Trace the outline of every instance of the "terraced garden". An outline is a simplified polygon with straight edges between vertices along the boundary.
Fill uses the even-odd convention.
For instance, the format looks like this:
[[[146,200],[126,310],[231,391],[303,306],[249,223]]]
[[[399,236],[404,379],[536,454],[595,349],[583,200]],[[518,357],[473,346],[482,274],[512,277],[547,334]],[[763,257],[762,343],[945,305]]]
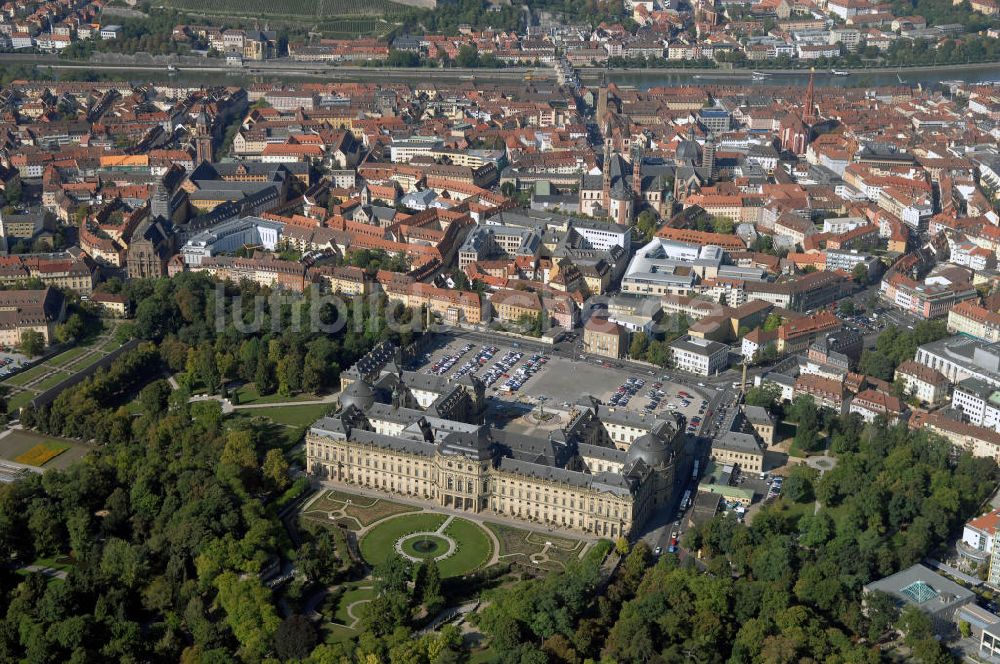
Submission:
[[[516,562],[550,570],[562,570],[573,560],[578,558],[586,546],[586,542],[517,528],[509,525],[496,523],[483,523],[496,536],[500,544],[499,561]]]
[[[308,505],[301,515],[305,518],[316,521],[329,522],[331,512],[336,516],[335,520],[350,530],[359,530],[391,516],[418,511],[417,508],[384,499],[350,495],[335,491],[327,491]]]

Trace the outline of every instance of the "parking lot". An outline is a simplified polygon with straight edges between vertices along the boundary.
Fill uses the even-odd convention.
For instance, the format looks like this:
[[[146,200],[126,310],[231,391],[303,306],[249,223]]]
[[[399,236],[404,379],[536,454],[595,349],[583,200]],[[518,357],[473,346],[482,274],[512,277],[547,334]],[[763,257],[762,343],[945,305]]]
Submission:
[[[23,364],[28,361],[27,357],[20,353],[9,351],[0,350],[0,377],[7,376]]]
[[[517,342],[480,344],[461,338],[457,338],[425,355],[419,370],[454,379],[471,373],[486,382],[488,396],[504,401],[515,401],[531,405],[544,404],[548,410],[568,410],[584,395],[594,396],[606,404],[642,413],[657,414],[675,411],[682,413],[695,426],[688,431],[694,433],[708,414],[709,406],[698,389],[664,380],[667,374],[641,375],[596,360],[570,359],[522,349]]]

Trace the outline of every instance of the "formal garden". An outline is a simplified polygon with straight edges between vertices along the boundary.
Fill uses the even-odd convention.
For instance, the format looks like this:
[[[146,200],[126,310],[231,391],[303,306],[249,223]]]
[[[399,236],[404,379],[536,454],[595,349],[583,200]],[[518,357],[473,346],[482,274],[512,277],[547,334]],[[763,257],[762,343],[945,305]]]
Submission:
[[[587,547],[587,541],[555,536],[550,533],[542,533],[526,530],[503,524],[487,522],[483,525],[491,531],[499,543],[498,561],[525,564],[552,571],[563,571],[572,560],[576,560]]]
[[[378,565],[394,553],[413,562],[432,560],[436,562],[443,578],[459,576],[475,571],[488,563],[493,556],[493,543],[482,527],[466,519],[431,513],[419,513],[396,516],[385,520],[363,535],[360,542],[361,554],[369,564]]]
[[[303,520],[328,527],[337,526],[357,534],[361,557],[372,566],[380,565],[392,553],[414,563],[435,560],[443,577],[461,576],[483,568],[492,563],[510,563],[550,571],[564,571],[572,561],[580,559],[589,547],[589,542],[559,534],[538,532],[508,524],[485,522],[423,510],[417,506],[404,504],[385,498],[352,494],[337,490],[324,490],[302,508],[300,516]]]

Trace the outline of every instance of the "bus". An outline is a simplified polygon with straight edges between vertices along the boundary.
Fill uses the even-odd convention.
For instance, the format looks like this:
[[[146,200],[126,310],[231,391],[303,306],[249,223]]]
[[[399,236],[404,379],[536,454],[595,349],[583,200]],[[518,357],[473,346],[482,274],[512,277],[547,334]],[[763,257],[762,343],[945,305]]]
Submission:
[[[689,488],[683,495],[680,506],[681,511],[686,510],[690,504],[691,496],[691,492]]]
[[[692,481],[696,481],[698,477],[700,462],[699,460],[695,460],[693,464],[692,474],[691,477]]]

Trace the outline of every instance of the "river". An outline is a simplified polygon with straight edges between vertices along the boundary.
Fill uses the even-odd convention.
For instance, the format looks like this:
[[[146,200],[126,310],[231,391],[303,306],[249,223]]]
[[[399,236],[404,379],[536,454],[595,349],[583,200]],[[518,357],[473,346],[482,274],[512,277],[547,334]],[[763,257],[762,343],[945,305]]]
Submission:
[[[416,79],[435,80],[443,83],[476,81],[519,81],[530,75],[540,83],[554,79],[554,71],[549,67],[491,70],[393,69],[379,68],[341,67],[322,64],[289,63],[295,70],[280,70],[276,62],[228,70],[220,60],[194,67],[181,64],[179,72],[169,72],[161,65],[115,65],[66,61],[38,56],[26,61],[22,54],[0,54],[0,63],[11,62],[31,64],[50,71],[57,77],[72,68],[95,71],[130,80],[161,81],[169,80],[180,84],[209,85],[215,84],[238,85],[276,80],[383,81],[411,82]],[[802,70],[773,71],[762,80],[753,80],[748,70],[726,71],[722,70],[644,69],[606,70],[599,68],[580,68],[579,73],[584,85],[595,85],[604,78],[619,85],[641,88],[699,85],[741,85],[749,87],[806,87],[810,72]],[[816,84],[821,87],[865,88],[901,85],[931,87],[944,81],[963,81],[967,83],[1000,82],[1000,62],[950,66],[851,70],[848,76],[833,75],[828,69],[816,72]]]
[[[904,85],[929,87],[942,82],[959,80],[970,83],[1000,82],[1000,62],[957,68],[918,68],[874,71],[852,70],[848,76],[832,75],[829,70],[815,72],[815,82],[818,87],[875,87]],[[638,70],[613,71],[608,72],[607,80],[616,84],[645,89],[662,86],[738,84],[762,88],[772,86],[806,87],[809,77],[809,71],[789,73],[774,73],[759,81],[752,79],[746,71],[736,72],[717,71],[702,73],[682,73]],[[585,82],[590,82],[590,76],[583,76]]]

